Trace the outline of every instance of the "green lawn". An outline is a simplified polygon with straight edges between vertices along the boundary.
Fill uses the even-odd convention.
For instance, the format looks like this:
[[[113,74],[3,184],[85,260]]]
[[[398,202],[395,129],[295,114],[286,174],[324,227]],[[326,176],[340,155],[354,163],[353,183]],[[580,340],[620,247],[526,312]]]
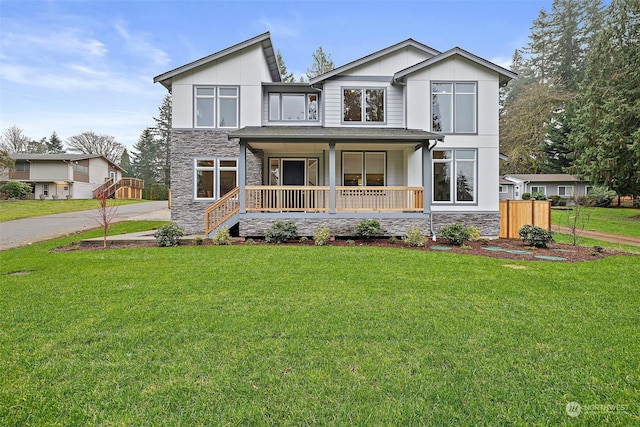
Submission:
[[[73,237],[0,252],[0,419],[4,425],[559,425],[631,425],[640,422],[640,335],[638,326],[640,263],[637,257],[614,257],[583,263],[523,262],[403,249],[366,247],[262,246],[147,248],[49,253],[48,249],[79,238]],[[584,407],[578,419],[568,417],[564,408],[573,400]],[[139,226],[138,222],[114,226],[114,232]]]
[[[74,199],[68,200],[35,200],[13,201],[0,201],[0,222],[5,221],[67,212],[94,209],[98,209],[98,200],[92,199]],[[116,200],[108,200],[110,206],[145,202],[147,201],[135,200],[120,199]]]
[[[619,251],[640,254],[640,246],[635,246],[615,243],[599,240],[584,237],[580,236],[578,239],[578,246],[584,246],[591,247],[598,246],[607,249],[611,249]],[[568,244],[573,244],[573,237],[569,234],[553,233],[554,242]]]
[[[629,236],[640,237],[640,209],[622,208],[586,208],[590,216],[585,229]],[[562,210],[552,209],[552,223],[561,226],[567,226],[567,217],[572,214],[572,210]]]

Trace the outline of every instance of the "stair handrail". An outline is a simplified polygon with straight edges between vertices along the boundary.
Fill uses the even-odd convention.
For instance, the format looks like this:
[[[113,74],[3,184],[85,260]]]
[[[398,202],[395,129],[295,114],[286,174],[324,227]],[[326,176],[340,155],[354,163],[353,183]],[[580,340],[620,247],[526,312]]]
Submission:
[[[240,206],[238,197],[239,193],[239,187],[236,187],[227,193],[217,201],[208,207],[205,211],[205,227],[206,235],[210,233],[223,223],[239,212]]]

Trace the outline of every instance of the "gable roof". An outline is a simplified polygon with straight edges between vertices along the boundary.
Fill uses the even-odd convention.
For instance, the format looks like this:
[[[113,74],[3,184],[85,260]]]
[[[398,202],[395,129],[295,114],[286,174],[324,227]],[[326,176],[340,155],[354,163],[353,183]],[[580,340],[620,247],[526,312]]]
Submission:
[[[270,36],[269,31],[212,54],[189,63],[154,77],[154,83],[160,82],[167,89],[171,89],[171,79],[176,76],[190,70],[217,60],[255,44],[260,43],[264,52],[272,79],[277,82],[281,81],[279,69],[276,59],[275,53]]]
[[[434,55],[440,54],[440,51],[439,51],[410,38],[406,40],[383,49],[368,55],[339,67],[308,80],[310,85],[323,81],[343,72],[350,70],[386,55],[410,46],[429,54]]]
[[[394,83],[399,82],[403,82],[406,76],[414,72],[421,70],[453,56],[457,55],[496,72],[500,75],[500,86],[504,86],[512,79],[517,79],[517,74],[478,56],[458,47],[455,47],[447,51],[400,71],[395,74],[392,81]]]
[[[96,154],[79,154],[67,153],[45,154],[19,153],[10,153],[9,156],[15,160],[36,161],[75,161],[98,158],[102,158],[116,168],[120,169],[122,171],[126,171],[118,165],[104,156]]]
[[[508,174],[504,176],[504,179],[521,182],[587,182],[574,175],[568,174]]]

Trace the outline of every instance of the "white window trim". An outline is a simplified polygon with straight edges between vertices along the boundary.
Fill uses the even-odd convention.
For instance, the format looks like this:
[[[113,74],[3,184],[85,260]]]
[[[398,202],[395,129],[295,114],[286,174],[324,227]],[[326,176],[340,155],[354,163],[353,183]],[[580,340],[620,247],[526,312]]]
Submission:
[[[319,94],[314,93],[294,92],[269,92],[267,98],[268,110],[267,117],[269,122],[286,122],[290,123],[295,122],[319,122],[319,109],[320,103]],[[283,96],[301,96],[304,95],[305,101],[304,119],[297,120],[292,120],[284,119],[282,114],[283,102],[282,103]],[[272,96],[278,96],[278,118],[273,120],[271,117],[272,113],[271,100]],[[316,119],[309,119],[309,107],[311,103],[310,99],[311,95],[316,97]]]
[[[387,122],[387,87],[363,86],[345,86],[340,88],[341,94],[341,108],[340,112],[341,114],[340,118],[342,124],[349,125],[385,125]],[[366,90],[383,90],[383,112],[384,117],[382,121],[366,121]],[[344,90],[361,90],[361,121],[345,121],[344,118],[344,110],[345,112],[344,103]]]
[[[443,134],[472,135],[478,135],[478,82],[474,81],[454,80],[456,81],[442,81],[438,80],[436,81],[431,81],[430,88],[430,129],[434,132],[439,132]],[[475,105],[474,109],[475,115],[474,132],[456,132],[456,83],[469,84],[475,84]],[[434,131],[433,128],[433,84],[452,84],[451,101],[451,108],[450,112],[451,116],[451,131]]]
[[[384,175],[382,187],[387,185],[387,153],[384,151],[356,151],[351,150],[342,152],[341,175],[341,180],[342,186],[345,186],[344,179],[344,155],[348,153],[356,153],[361,154],[362,170],[362,175],[360,179],[362,183],[357,186],[359,187],[366,187],[366,178],[367,174],[366,165],[366,154],[371,153],[379,153],[383,155],[384,168],[383,177]]]
[[[220,198],[220,171],[236,171],[236,187],[238,184],[238,159],[231,157],[219,157],[203,156],[201,157],[197,157],[193,159],[193,200],[204,200],[208,201],[217,200]],[[214,171],[214,185],[212,197],[198,197],[197,175],[198,171]],[[221,161],[236,161],[236,167],[220,166]],[[198,166],[198,161],[206,161],[214,161],[214,166]]]
[[[546,196],[547,194],[546,190],[546,186],[534,185],[532,186],[530,186],[529,189],[530,194],[532,194],[536,192],[540,192],[544,194]],[[534,188],[539,189],[543,189],[542,191],[538,190],[533,190]]]
[[[222,85],[218,86],[212,85],[195,85],[193,88],[193,129],[236,129],[240,128],[240,87],[236,86]],[[236,99],[236,126],[219,126],[220,120],[220,99]],[[213,99],[214,110],[213,113],[213,126],[199,126],[197,118],[197,103],[198,99]],[[215,95],[197,95],[197,89],[215,89]],[[236,89],[236,96],[220,95],[220,89]]]
[[[558,188],[558,195],[562,197],[573,197],[574,195],[574,186],[572,185],[559,185]],[[560,192],[560,188],[563,188],[565,193],[565,194],[561,195]],[[567,189],[571,189],[570,192],[572,194],[566,194],[566,188]]]
[[[436,159],[432,158],[432,164],[439,163],[451,163],[451,177],[449,185],[450,187],[451,200],[447,201],[435,200],[435,192],[433,188],[434,183],[433,174],[433,167],[432,170],[431,182],[432,190],[432,203],[439,205],[478,205],[478,150],[475,148],[461,148],[441,149],[432,151],[448,151],[452,152],[452,157],[449,159]],[[457,200],[457,181],[458,163],[473,163],[474,186],[473,191],[473,200],[469,201],[461,201]],[[473,159],[457,159],[456,155],[456,151],[473,151],[475,155]]]
[[[505,194],[509,192],[506,184],[501,184],[503,185],[499,185],[499,193],[501,194]]]

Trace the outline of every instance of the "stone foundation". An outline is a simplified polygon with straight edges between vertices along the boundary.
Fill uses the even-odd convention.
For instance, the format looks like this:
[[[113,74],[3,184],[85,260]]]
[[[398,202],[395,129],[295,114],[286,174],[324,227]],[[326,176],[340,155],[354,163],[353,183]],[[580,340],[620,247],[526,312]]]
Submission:
[[[353,217],[317,218],[298,218],[294,217],[288,218],[271,218],[267,217],[253,218],[241,218],[239,226],[239,234],[243,237],[262,237],[273,224],[278,221],[292,221],[297,225],[299,236],[312,236],[319,228],[329,227],[332,236],[343,237],[351,237],[355,235],[354,228],[362,219],[370,219],[375,216],[362,216]],[[467,225],[473,225],[479,228],[483,237],[498,237],[500,228],[500,213],[494,213],[444,214],[434,213],[434,230],[437,236],[442,227],[459,221]],[[382,236],[404,236],[409,228],[419,226],[425,235],[429,235],[429,215],[418,218],[379,218]]]

